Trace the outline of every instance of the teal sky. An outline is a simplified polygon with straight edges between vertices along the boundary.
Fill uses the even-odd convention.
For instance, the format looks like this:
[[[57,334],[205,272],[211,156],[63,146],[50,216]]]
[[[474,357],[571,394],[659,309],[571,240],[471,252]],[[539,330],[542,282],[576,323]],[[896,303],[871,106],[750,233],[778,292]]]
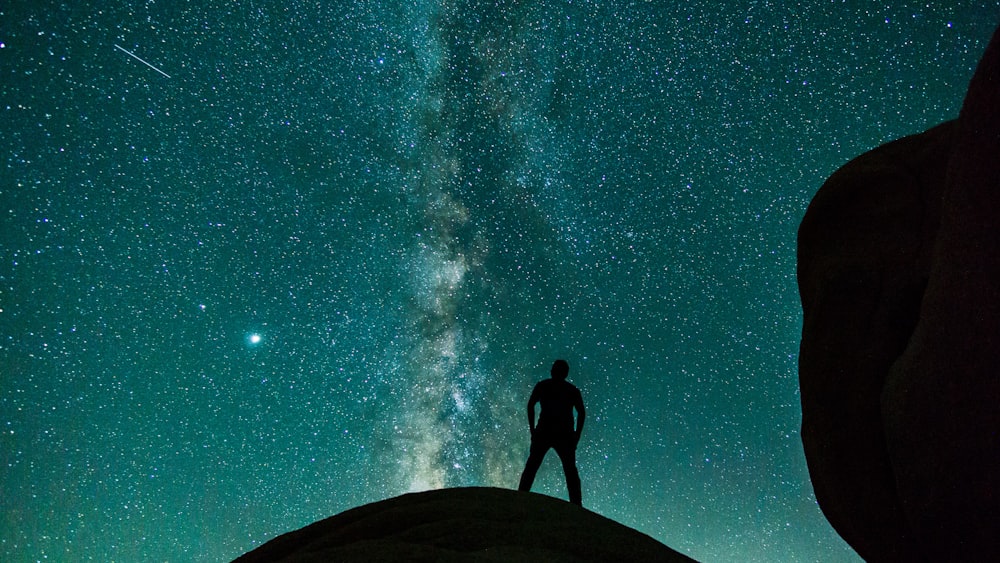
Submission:
[[[998,2],[871,3],[515,1],[289,2],[14,3],[0,13],[0,560],[227,561],[279,534],[352,507],[419,489],[473,485],[515,487],[527,453],[526,397],[556,357],[566,358],[587,405],[588,421],[578,455],[585,507],[648,534],[701,561],[858,561],[827,523],[815,503],[800,443],[797,355],[801,318],[795,275],[795,231],[810,199],[831,172],[865,150],[956,117],[971,73],[1000,17]],[[536,479],[536,491],[566,499],[559,462],[552,454]]]

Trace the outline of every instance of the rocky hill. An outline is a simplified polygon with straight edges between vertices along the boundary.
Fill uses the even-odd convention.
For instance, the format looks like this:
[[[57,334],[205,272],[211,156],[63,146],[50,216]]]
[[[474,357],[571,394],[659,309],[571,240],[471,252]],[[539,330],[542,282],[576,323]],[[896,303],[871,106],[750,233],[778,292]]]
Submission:
[[[495,488],[455,488],[408,494],[356,508],[278,537],[237,559],[236,563],[275,562],[422,561],[503,562],[532,561],[560,562],[607,561],[688,562],[693,560],[672,550],[651,537],[587,510],[558,499],[542,495]]]

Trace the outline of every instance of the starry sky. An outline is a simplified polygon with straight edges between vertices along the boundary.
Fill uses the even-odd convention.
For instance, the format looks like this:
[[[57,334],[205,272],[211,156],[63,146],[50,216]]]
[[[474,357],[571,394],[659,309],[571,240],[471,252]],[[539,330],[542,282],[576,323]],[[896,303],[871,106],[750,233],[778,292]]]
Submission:
[[[586,506],[703,561],[857,561],[815,504],[800,443],[797,351],[801,319],[795,276],[795,231],[809,201],[826,177],[854,155],[957,116],[968,80],[1000,15],[1000,3],[707,1],[501,0],[147,2],[5,2],[0,17],[0,560],[227,561],[279,534],[350,508],[415,490],[473,485],[515,488],[527,453],[526,397],[556,357],[566,358],[587,405],[588,419],[578,456]],[[567,498],[558,459],[551,453],[536,479],[536,492]]]

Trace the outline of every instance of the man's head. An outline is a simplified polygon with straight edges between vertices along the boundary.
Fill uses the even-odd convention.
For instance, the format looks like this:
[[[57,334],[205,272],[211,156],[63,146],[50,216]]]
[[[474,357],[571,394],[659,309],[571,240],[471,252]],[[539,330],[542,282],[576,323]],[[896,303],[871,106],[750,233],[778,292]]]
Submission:
[[[558,358],[553,364],[551,368],[551,374],[552,378],[560,380],[565,380],[568,375],[569,367],[568,363],[564,360]]]

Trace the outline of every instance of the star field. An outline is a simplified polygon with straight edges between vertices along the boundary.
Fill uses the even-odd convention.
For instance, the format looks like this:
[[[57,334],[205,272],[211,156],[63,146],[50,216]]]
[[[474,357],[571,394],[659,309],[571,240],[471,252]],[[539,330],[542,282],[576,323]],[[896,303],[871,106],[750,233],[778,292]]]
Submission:
[[[701,561],[858,561],[827,523],[814,500],[798,433],[797,353],[801,319],[795,276],[795,231],[812,195],[835,169],[867,149],[957,116],[972,71],[1000,17],[1000,2],[872,3],[515,1],[291,2],[12,4],[0,12],[0,561],[227,561],[282,533],[350,508],[414,490],[471,485],[515,488],[529,448],[524,408],[532,386],[558,356],[568,360],[589,412],[578,456],[585,507],[643,532]],[[533,490],[567,498],[557,458],[548,456]]]

